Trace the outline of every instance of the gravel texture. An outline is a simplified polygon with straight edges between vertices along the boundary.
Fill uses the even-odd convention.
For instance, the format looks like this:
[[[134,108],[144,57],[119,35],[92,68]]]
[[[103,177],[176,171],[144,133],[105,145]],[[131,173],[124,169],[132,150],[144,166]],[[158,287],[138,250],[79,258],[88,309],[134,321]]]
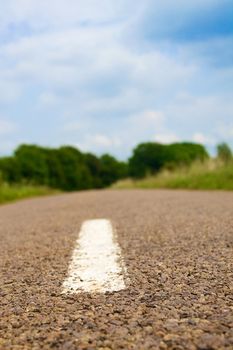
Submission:
[[[137,349],[211,350],[233,349],[233,192],[204,192],[153,190],[109,191],[82,192],[24,201],[0,207],[0,264],[1,268],[0,303],[0,350],[78,349],[82,350]],[[82,222],[94,218],[109,218],[117,230],[118,238],[128,271],[127,289],[119,292],[91,295],[85,293],[67,296],[61,294],[61,287],[67,272],[70,259]]]

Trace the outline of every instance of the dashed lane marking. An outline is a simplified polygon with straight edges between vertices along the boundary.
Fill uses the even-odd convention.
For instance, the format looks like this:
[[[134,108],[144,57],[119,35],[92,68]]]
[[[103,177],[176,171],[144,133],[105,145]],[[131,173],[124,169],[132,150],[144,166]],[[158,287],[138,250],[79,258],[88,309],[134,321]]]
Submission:
[[[119,291],[126,288],[124,278],[127,272],[121,253],[120,245],[117,242],[117,238],[110,221],[105,219],[97,219],[95,220],[88,220],[83,223],[72,257],[68,271],[68,277],[64,280],[62,293],[68,294],[73,293],[87,292],[92,293],[101,293]]]

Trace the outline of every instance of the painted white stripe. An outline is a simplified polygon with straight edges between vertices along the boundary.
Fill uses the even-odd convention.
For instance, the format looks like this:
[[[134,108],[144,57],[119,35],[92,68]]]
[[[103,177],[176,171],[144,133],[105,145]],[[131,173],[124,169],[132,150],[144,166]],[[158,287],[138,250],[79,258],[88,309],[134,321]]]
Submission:
[[[118,244],[110,221],[105,219],[98,219],[94,220],[85,221],[82,226],[72,257],[68,272],[68,276],[63,285],[63,293],[78,293],[82,292],[97,293],[101,293],[118,291],[126,288],[125,285],[123,275],[126,274],[126,268],[123,260],[121,257],[121,250]]]

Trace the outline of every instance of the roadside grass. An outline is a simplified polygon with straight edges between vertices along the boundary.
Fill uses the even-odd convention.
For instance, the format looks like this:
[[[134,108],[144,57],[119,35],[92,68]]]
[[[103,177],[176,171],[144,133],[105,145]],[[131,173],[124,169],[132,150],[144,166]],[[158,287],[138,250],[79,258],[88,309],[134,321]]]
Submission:
[[[41,187],[30,185],[8,185],[10,184],[0,182],[0,204],[19,200],[21,199],[34,197],[39,196],[43,196],[51,194],[59,193],[59,191],[55,190],[45,187]]]
[[[194,163],[189,167],[182,167],[171,170],[163,170],[156,175],[152,176],[148,176],[145,178],[136,180],[130,179],[126,179],[115,183],[111,188],[118,189],[131,189],[136,188],[149,189],[158,188],[181,189],[191,189],[214,190],[233,190],[233,162],[226,164],[221,163],[215,160],[210,160],[204,163]]]

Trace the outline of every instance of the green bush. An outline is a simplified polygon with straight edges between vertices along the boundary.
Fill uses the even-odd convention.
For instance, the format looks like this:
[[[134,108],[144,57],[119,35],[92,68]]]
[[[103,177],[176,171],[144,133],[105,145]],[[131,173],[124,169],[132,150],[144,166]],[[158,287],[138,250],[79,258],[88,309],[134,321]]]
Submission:
[[[181,143],[176,143],[169,145],[162,145],[157,143],[153,143],[144,143],[139,145],[133,150],[133,154],[129,161],[129,174],[134,178],[142,178],[150,174],[155,174],[159,172],[162,168],[168,168],[172,169],[182,165],[189,165],[193,162],[197,160],[203,161],[208,158],[208,154],[204,147],[204,146],[198,144],[185,142]]]

